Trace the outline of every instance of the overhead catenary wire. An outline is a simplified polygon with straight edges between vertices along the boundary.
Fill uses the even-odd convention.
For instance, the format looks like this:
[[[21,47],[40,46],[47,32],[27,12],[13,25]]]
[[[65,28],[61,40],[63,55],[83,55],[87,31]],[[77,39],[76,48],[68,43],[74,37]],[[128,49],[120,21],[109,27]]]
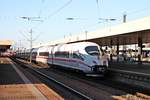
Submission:
[[[127,13],[129,14],[133,14],[140,13],[144,11],[149,10],[150,6],[148,7],[147,7],[140,9],[129,12]]]
[[[65,8],[70,4],[72,4],[70,3],[74,0],[68,0],[67,2],[62,5],[62,6],[55,10],[46,17],[43,17],[43,20],[40,20],[39,23],[32,27],[32,29],[36,28],[37,27],[45,22],[47,21],[45,20],[47,20],[59,13],[61,11]],[[97,8],[98,16],[100,19],[100,2],[101,4],[100,0],[96,0]],[[150,7],[146,7],[146,8],[134,11],[133,13],[131,11],[131,14],[135,13],[138,13],[146,10],[148,10],[146,9]],[[41,18],[39,19],[42,19],[41,14],[42,14],[42,9],[40,9],[41,11],[39,11],[39,15]],[[41,0],[41,6],[45,1],[46,0]],[[121,18],[122,18],[122,16],[118,16]],[[88,26],[92,26],[94,25],[90,25]],[[98,24],[97,22],[96,25]],[[129,14],[130,14],[130,13],[129,12]],[[117,18],[117,20],[118,20],[118,19]]]
[[[100,11],[99,0],[96,0],[97,10],[98,18],[102,17],[101,16],[100,12],[101,13]]]
[[[70,0],[64,4],[59,8],[55,11],[48,15],[49,16],[44,19],[46,20],[53,16],[59,12],[66,7],[73,1],[71,0]]]
[[[44,22],[58,13],[65,8],[70,4],[71,4],[72,0],[70,0],[65,3],[60,7],[53,12],[51,13],[41,21],[39,21],[41,22],[32,28],[35,28],[40,25],[44,23]]]
[[[27,36],[21,31],[18,32],[22,34],[21,35],[28,41],[30,40],[29,37],[30,36]]]
[[[147,7],[140,9],[132,11],[127,11],[129,12],[125,11],[122,13],[124,14],[120,16],[116,16],[116,18],[122,18],[123,15],[125,14],[126,14],[126,16],[134,15],[145,11],[148,10],[149,10],[150,6],[148,7]]]
[[[42,9],[43,3],[44,5],[45,0],[41,0],[40,11],[39,9],[38,17],[41,18],[42,12],[43,10]]]
[[[63,9],[69,5],[72,1],[73,0],[70,0],[65,3],[60,7],[46,17],[43,18],[43,20],[41,16],[42,12],[42,7],[41,7],[39,12],[38,17],[26,17],[26,19],[29,18],[28,20],[31,21],[36,21],[40,22],[31,28],[31,29],[35,29],[36,28],[40,25],[44,23],[44,22],[58,13]],[[44,0],[41,1],[42,4],[41,5],[46,1]],[[25,19],[25,18],[24,17],[24,19]]]

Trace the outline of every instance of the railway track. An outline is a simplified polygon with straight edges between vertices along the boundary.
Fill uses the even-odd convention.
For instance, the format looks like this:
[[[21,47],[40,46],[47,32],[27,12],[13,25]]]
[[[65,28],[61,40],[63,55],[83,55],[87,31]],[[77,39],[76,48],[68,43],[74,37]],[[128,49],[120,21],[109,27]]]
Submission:
[[[138,92],[147,93],[145,94],[150,94],[150,86],[149,84],[150,80],[150,76],[149,74],[139,73],[131,71],[120,70],[116,69],[109,69],[108,72],[110,77],[115,80],[124,84],[128,84],[129,86],[135,88],[133,89],[130,88],[130,93],[134,93],[138,91]]]
[[[26,69],[26,70],[31,71],[31,73],[39,75],[43,75],[42,76],[42,77],[46,77],[46,79],[51,80],[51,79],[55,81],[54,83],[59,80],[58,84],[63,84],[63,88],[64,86],[68,88],[68,86],[70,90],[68,91],[75,91],[73,92],[77,95],[79,94],[81,98],[87,99],[90,100],[88,99],[100,100],[98,99],[106,100],[110,100],[113,98],[110,96],[115,95],[122,95],[126,93],[120,90],[114,89],[116,88],[109,87],[106,85],[101,84],[94,82],[91,82],[91,80],[86,79],[87,77],[80,75],[77,74],[79,73],[75,73],[71,72],[67,73],[65,72],[66,70],[61,71],[57,69],[53,68],[44,69],[42,68],[32,68],[31,66],[32,70],[34,71],[29,70],[30,66],[29,67],[28,69],[27,67],[23,65]],[[94,80],[95,79],[89,77],[90,79],[94,79],[92,81]],[[41,76],[37,76],[39,77]],[[66,84],[68,85],[65,85]]]
[[[85,99],[89,100],[90,99],[96,99],[98,100],[101,96],[105,95],[110,97],[106,99],[105,97],[101,99],[110,100],[111,100],[114,95],[118,96],[120,95],[124,95],[128,93],[133,93],[140,92],[139,89],[137,89],[131,86],[125,85],[127,84],[122,84],[114,82],[110,80],[108,80],[104,78],[96,78],[86,77],[80,74],[68,71],[66,74],[66,70],[51,68],[44,69],[42,68],[33,68],[31,67],[34,71],[36,74],[37,72],[39,76],[40,74],[44,77],[47,77],[48,80],[54,79],[56,81],[60,80],[59,81],[58,84],[60,83],[64,85],[66,86],[64,87],[68,87],[72,89],[68,91],[72,91],[77,92],[74,94],[78,95],[78,93],[82,95],[82,96],[78,96],[81,97],[83,96],[84,98]],[[99,91],[99,94],[94,93],[96,94],[90,92],[89,90],[94,91]],[[83,89],[85,86],[85,88],[88,87],[89,89],[90,90]],[[79,84],[77,86],[74,84],[73,83]],[[62,76],[64,77],[61,77]],[[50,76],[50,79],[49,78]],[[65,78],[66,77],[68,78]],[[68,81],[65,81],[66,80]],[[65,85],[66,84],[68,85]],[[98,89],[95,89],[96,88]],[[78,92],[79,91],[81,92]],[[98,95],[100,96],[97,96]]]
[[[65,69],[64,71],[57,69],[53,69],[51,72],[63,75],[64,76],[69,77],[71,79],[77,80],[84,83],[94,87],[98,87],[97,88],[108,92],[109,93],[113,94],[114,95],[119,95],[127,93],[134,93],[139,92],[143,93],[147,93],[149,92],[144,89],[137,86],[131,85],[125,83],[114,81],[116,80],[109,79],[109,77],[86,77],[82,75],[79,75],[76,73],[71,72],[65,73]],[[44,70],[42,71],[46,73],[46,71]],[[47,72],[50,71],[49,68]],[[41,71],[43,70],[41,69],[40,69]],[[108,87],[110,88],[107,88]]]
[[[68,90],[72,92],[80,97],[85,100],[92,100],[92,98],[86,95],[85,95],[82,93],[70,87],[55,79],[39,71],[32,68],[29,69],[31,69],[35,72],[39,74],[40,75],[41,75],[47,79],[52,81],[57,84]]]
[[[21,62],[19,60],[19,63],[17,59],[17,61],[13,59],[13,60],[23,67],[26,69],[24,70],[27,70],[31,73],[37,76],[38,78],[39,79],[45,83],[49,86],[54,89],[61,88],[63,89],[63,91],[59,89],[57,90],[59,91],[55,90],[58,92],[66,92],[66,93],[60,93],[60,95],[62,94],[63,96],[66,100],[68,99],[68,100],[72,99],[77,100],[75,99],[82,100],[93,100],[92,98],[82,93],[81,92],[74,89],[70,87],[55,79],[54,78],[47,75],[35,69],[30,66],[25,65]],[[53,88],[52,85],[49,85],[52,84],[54,85],[55,83],[55,85]],[[68,93],[67,95],[65,94]]]
[[[126,93],[122,95],[121,94],[121,93],[116,92],[116,94],[114,93],[115,94],[111,97],[115,100],[140,100],[138,99],[143,100],[149,100],[150,98],[150,96],[146,94],[150,94],[149,93],[148,91],[144,89],[139,87],[133,86],[126,84],[118,82],[113,82],[110,80],[109,80],[102,78],[91,78],[80,75],[77,75],[77,73],[72,73],[73,72],[69,73],[66,73],[70,75],[66,75],[66,76],[70,76],[70,78],[74,78],[75,79],[91,85],[92,86],[94,86],[100,89],[108,92],[113,92],[111,91],[115,92],[112,90],[106,90],[108,89],[104,87],[106,86],[101,86],[102,84],[118,89],[125,91],[126,91]],[[59,71],[59,69],[53,69],[54,72],[60,74],[64,76],[66,74],[65,71],[66,70],[62,71],[63,70]],[[105,79],[103,80],[96,80],[98,79]],[[79,77],[81,78],[78,78]],[[140,92],[142,93],[139,93]]]
[[[111,78],[110,76],[104,77],[85,77],[84,75],[74,72],[70,72],[69,70],[66,74],[66,70],[53,68],[54,69],[50,68],[52,69],[47,69],[47,71],[44,69],[39,69],[39,70],[44,72],[42,73],[46,73],[50,72],[53,73],[57,73],[70,78],[70,79],[74,79],[84,83],[88,84],[92,86],[94,86],[98,88],[106,91],[110,93],[117,94],[125,92],[128,93],[134,93],[139,92],[143,93],[148,94],[150,93],[149,90],[146,89],[138,86],[128,84],[121,82],[116,81],[112,79]],[[104,88],[106,87],[110,87],[113,89],[108,88],[110,89]]]

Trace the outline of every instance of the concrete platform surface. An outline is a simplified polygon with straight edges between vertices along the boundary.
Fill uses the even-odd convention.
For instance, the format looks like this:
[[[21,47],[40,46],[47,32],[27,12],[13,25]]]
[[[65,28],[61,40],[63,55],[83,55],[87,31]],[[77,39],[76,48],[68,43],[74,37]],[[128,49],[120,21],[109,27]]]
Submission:
[[[64,99],[55,92],[51,89],[49,88],[44,84],[14,84],[10,85],[0,85],[0,100],[62,100]],[[35,91],[33,87],[35,86],[42,95],[40,95]]]
[[[63,100],[63,98],[53,90],[41,82],[36,82],[35,80],[33,84],[32,82],[32,78],[31,77],[29,81],[29,78],[31,74],[28,74],[27,77],[19,67],[21,67],[10,59],[6,57],[0,57],[0,100]]]

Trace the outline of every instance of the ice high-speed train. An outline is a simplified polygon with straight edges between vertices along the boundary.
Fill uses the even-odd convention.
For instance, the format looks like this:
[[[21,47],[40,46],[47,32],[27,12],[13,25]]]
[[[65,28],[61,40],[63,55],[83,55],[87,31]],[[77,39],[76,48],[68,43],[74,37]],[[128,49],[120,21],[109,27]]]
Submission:
[[[108,64],[108,60],[105,56],[104,58],[103,55],[102,51],[101,51],[99,46],[95,43],[91,42],[79,42],[75,43],[63,44],[54,45],[44,46],[37,48],[33,48],[32,51],[32,61],[35,62],[39,62],[46,63],[50,65],[56,65],[61,66],[67,68],[76,70],[81,71],[87,74],[104,74],[107,70]],[[22,51],[18,51],[17,53],[17,57],[19,57],[23,59],[29,59],[30,57],[30,50],[24,50]]]

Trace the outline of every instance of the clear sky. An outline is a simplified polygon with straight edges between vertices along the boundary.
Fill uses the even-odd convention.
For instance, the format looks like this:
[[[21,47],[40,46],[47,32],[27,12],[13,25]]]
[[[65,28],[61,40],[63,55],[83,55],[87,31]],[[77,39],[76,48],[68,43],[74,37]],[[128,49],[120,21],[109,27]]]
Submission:
[[[33,38],[35,39],[34,44],[46,42],[53,40],[62,38],[66,36],[72,35],[87,31],[92,31],[100,28],[107,27],[108,27],[110,23],[113,25],[122,23],[122,17],[125,12],[127,15],[127,21],[133,20],[141,18],[148,16],[150,16],[150,0],[0,0],[0,39],[7,39],[16,41],[16,46],[20,45],[20,41],[22,45],[27,47],[29,44],[27,40],[28,37],[29,39],[29,33],[32,28],[33,34]],[[98,20],[99,18],[109,19],[110,18],[114,18],[118,20],[110,22],[109,23],[103,20]],[[20,17],[28,17],[32,19],[24,19]],[[74,20],[66,20],[66,18],[74,18]]]

